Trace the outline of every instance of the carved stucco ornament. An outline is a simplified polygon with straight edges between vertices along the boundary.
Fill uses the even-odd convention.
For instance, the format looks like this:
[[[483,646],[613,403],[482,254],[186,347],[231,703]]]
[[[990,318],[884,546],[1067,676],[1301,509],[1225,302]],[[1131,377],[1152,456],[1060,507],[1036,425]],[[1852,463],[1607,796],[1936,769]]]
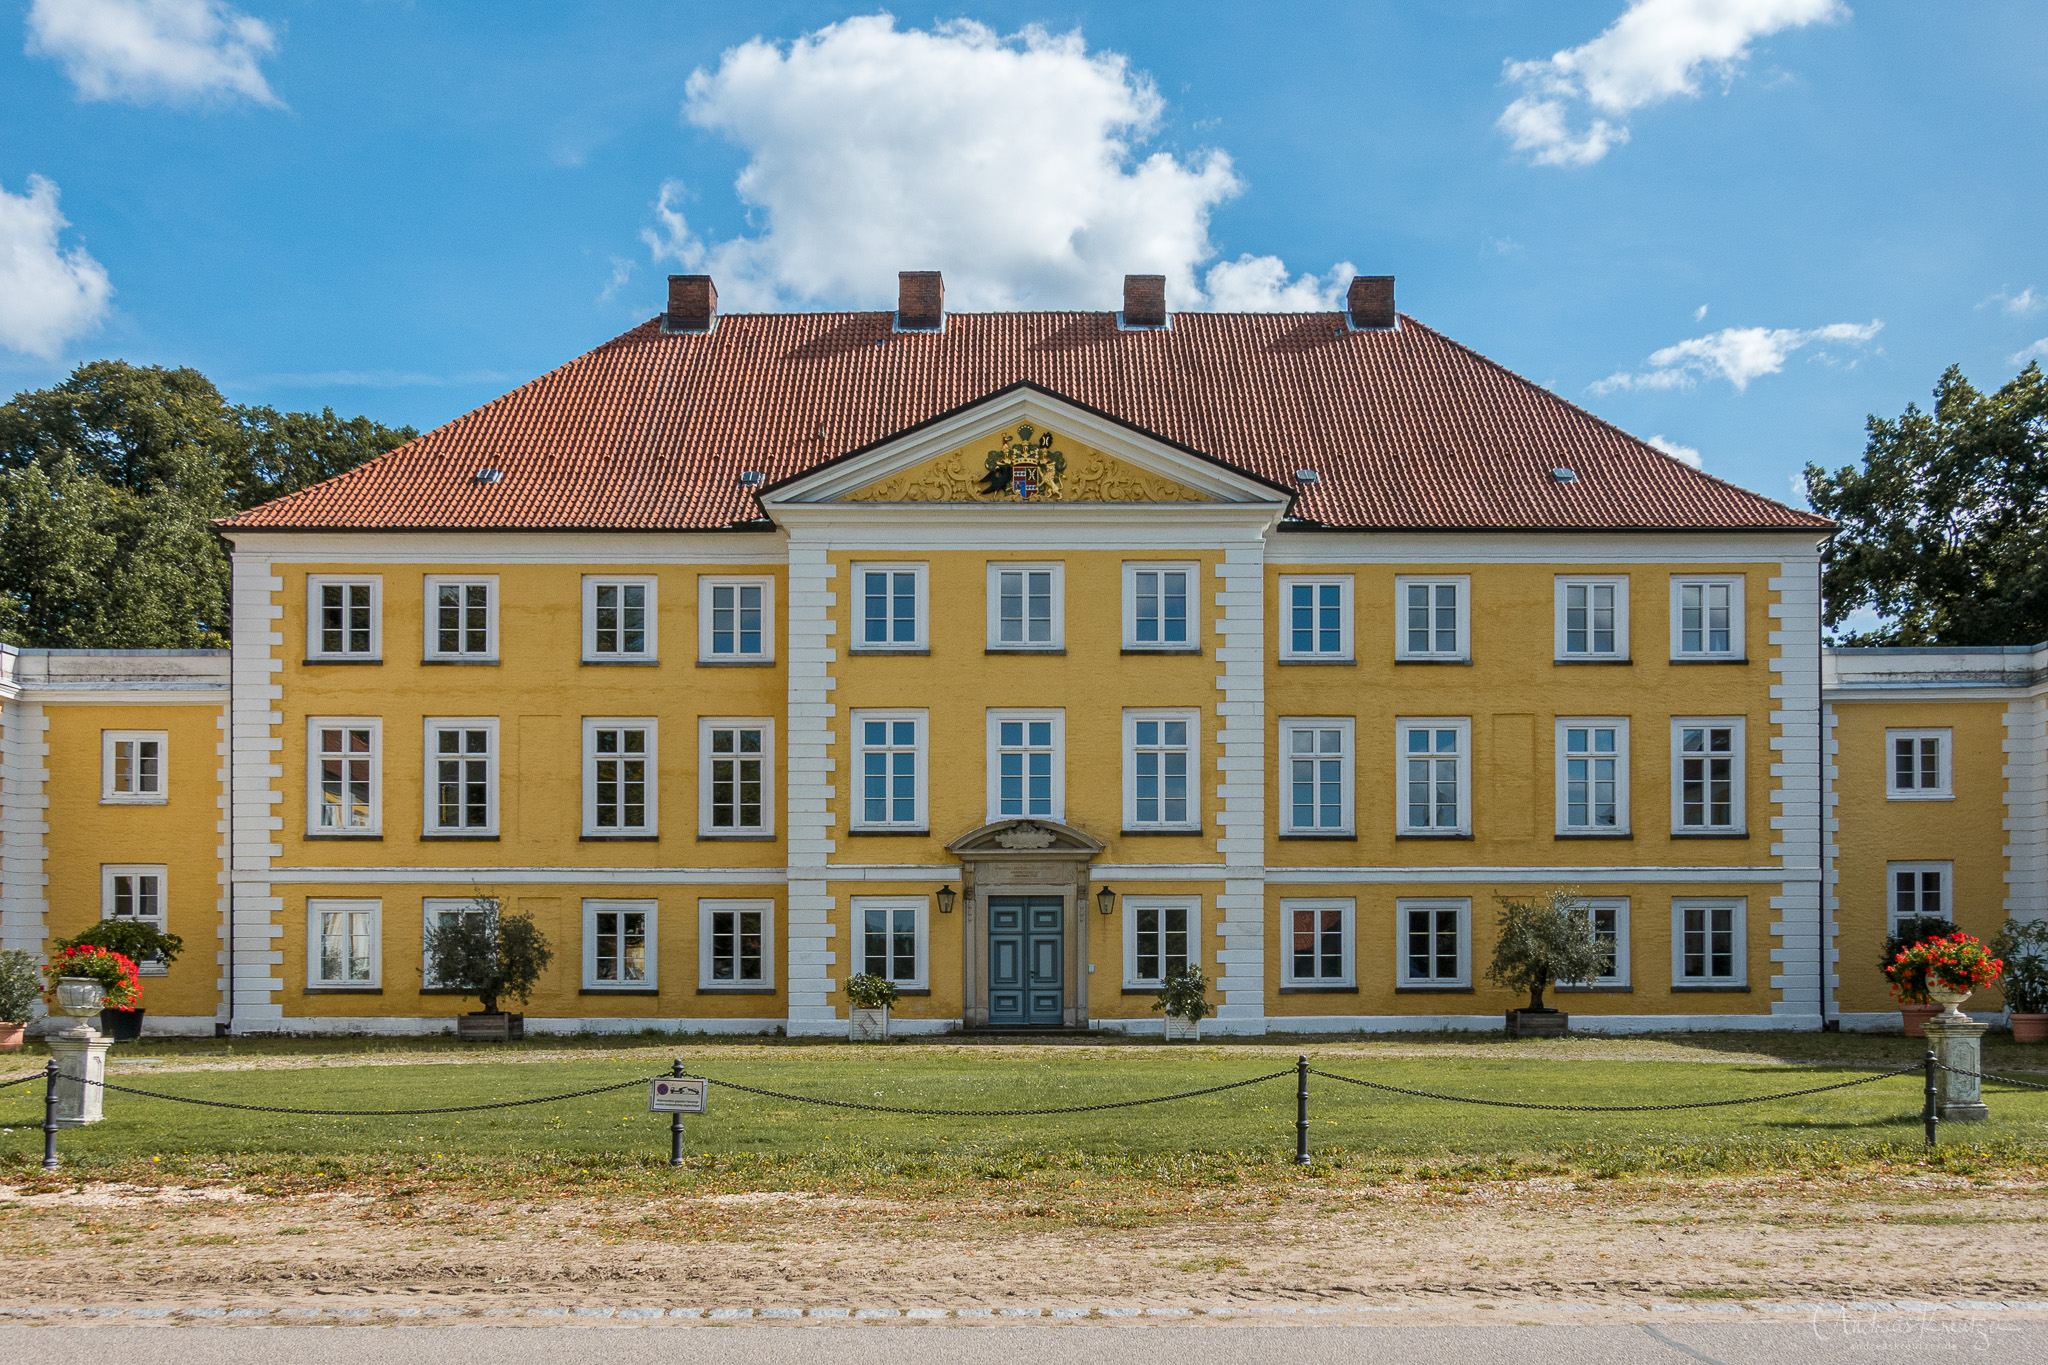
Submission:
[[[1052,832],[1034,824],[1023,824],[996,834],[995,842],[1006,850],[1040,850],[1051,847],[1057,840]]]
[[[1166,503],[1210,501],[1205,495],[1104,453],[1065,442],[1072,454],[1051,443],[1051,434],[1025,424],[999,434],[993,448],[976,460],[966,446],[846,495],[848,501],[906,503],[1017,503],[1023,501]],[[1033,489],[1028,500],[1017,491],[1020,479]]]

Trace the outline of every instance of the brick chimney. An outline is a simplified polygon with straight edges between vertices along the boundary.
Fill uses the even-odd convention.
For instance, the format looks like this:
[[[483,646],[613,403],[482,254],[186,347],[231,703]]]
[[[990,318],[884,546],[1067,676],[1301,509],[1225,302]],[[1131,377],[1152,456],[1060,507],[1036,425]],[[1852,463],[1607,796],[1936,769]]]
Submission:
[[[1123,325],[1132,328],[1153,328],[1167,325],[1164,276],[1127,274],[1124,278],[1123,295]]]
[[[1355,329],[1393,329],[1397,324],[1394,290],[1395,276],[1353,276],[1347,298],[1347,311],[1350,324]]]
[[[717,296],[712,277],[705,275],[670,275],[668,279],[669,289],[667,309],[663,319],[662,330],[671,333],[709,333],[714,327],[717,310]]]
[[[899,302],[895,325],[901,330],[942,330],[944,323],[944,298],[942,274],[938,271],[899,271]]]

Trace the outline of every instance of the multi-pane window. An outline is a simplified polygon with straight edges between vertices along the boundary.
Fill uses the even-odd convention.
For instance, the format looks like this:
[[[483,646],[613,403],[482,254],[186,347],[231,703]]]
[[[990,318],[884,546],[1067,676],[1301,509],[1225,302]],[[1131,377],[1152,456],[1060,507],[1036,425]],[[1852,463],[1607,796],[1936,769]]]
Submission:
[[[924,713],[853,713],[859,786],[855,798],[855,827],[921,829],[926,825],[925,808]]]
[[[1595,939],[1601,948],[1602,966],[1590,984],[1598,986],[1619,986],[1629,984],[1629,903],[1627,898],[1597,898],[1588,900],[1586,904]]]
[[[1350,600],[1352,581],[1349,577],[1330,578],[1284,578],[1280,580],[1282,615],[1280,626],[1280,656],[1284,660],[1346,662],[1352,658],[1352,630]]]
[[[1397,611],[1396,659],[1423,661],[1461,661],[1469,657],[1468,638],[1469,578],[1464,576],[1437,578],[1402,577],[1396,579]]]
[[[448,661],[490,661],[496,658],[495,579],[427,579],[428,606],[426,652],[429,659]]]
[[[1469,986],[1469,900],[1397,900],[1397,915],[1399,986]]]
[[[770,789],[772,756],[770,751],[771,723],[766,720],[730,720],[706,718],[700,722],[700,834],[711,836],[762,836],[770,832],[772,817]]]
[[[927,566],[922,564],[854,565],[853,582],[860,625],[853,646],[856,650],[911,651],[926,649],[925,611]]]
[[[1283,988],[1347,988],[1355,986],[1353,941],[1355,902],[1349,899],[1307,900],[1283,899],[1280,904],[1282,944]]]
[[[1124,646],[1132,650],[1173,650],[1193,648],[1197,643],[1192,612],[1195,604],[1199,570],[1197,565],[1130,563],[1124,564]]]
[[[487,922],[496,911],[497,902],[470,897],[459,899],[430,898],[423,901],[422,986],[428,989],[447,989],[434,973],[432,958],[425,950],[427,937],[435,932],[456,927],[465,921]]]
[[[309,613],[308,657],[318,660],[375,661],[380,655],[379,593],[381,580],[375,578],[345,579],[314,576],[308,579]]]
[[[434,720],[427,723],[428,796],[426,830],[427,834],[488,835],[496,834],[496,721],[481,720]]]
[[[699,579],[699,662],[746,664],[771,662],[774,650],[773,582],[765,578],[728,579],[704,576]]]
[[[1157,986],[1199,964],[1196,910],[1192,901],[1126,897],[1123,909],[1129,920],[1126,986],[1138,988]]]
[[[376,901],[310,899],[307,904],[309,953],[307,983],[309,987],[374,989],[380,985],[380,903]]]
[[[1889,926],[1894,933],[1901,920],[1915,917],[1952,918],[1950,889],[1954,865],[1949,862],[1892,862],[1886,867],[1890,885]]]
[[[1561,719],[1557,725],[1557,833],[1562,834],[1623,834],[1629,831],[1627,721],[1620,719],[1570,719]]]
[[[1887,796],[1892,800],[1945,799],[1953,795],[1950,755],[1951,731],[1945,728],[1916,730],[1891,729],[1886,732],[1887,768]]]
[[[1198,823],[1199,817],[1189,780],[1194,766],[1195,717],[1192,712],[1126,712],[1126,826],[1132,828],[1189,828]]]
[[[771,922],[772,910],[768,902],[700,901],[699,940],[700,990],[767,990],[773,987]]]
[[[103,802],[123,804],[156,804],[166,801],[164,764],[167,740],[166,732],[103,731]]]
[[[1740,899],[1719,900],[1674,900],[1673,916],[1674,985],[1742,985],[1746,980],[1744,904]]]
[[[1673,722],[1674,833],[1739,833],[1745,822],[1743,787],[1743,726],[1738,719],[1680,719]]]
[[[1624,578],[1561,578],[1556,579],[1556,659],[1566,662],[1620,660],[1628,657],[1628,580]]]
[[[651,578],[636,579],[589,577],[584,580],[585,603],[584,658],[591,662],[647,662],[655,658],[655,584]]]
[[[620,836],[650,837],[656,833],[655,752],[655,726],[653,720],[585,720],[585,835],[591,837]]]
[[[374,834],[379,831],[381,813],[378,806],[381,723],[373,718],[316,718],[309,720],[309,792],[308,833],[317,835]]]
[[[1058,565],[989,565],[991,621],[989,647],[999,649],[1053,649],[1061,646],[1061,573]]]
[[[928,899],[924,897],[856,897],[851,898],[850,909],[859,971],[883,978],[906,990],[926,989],[927,944],[926,935]]]
[[[991,711],[988,715],[990,780],[989,813],[990,820],[1025,817],[1063,818],[1063,713]]]
[[[1338,835],[1353,833],[1352,748],[1354,722],[1348,718],[1281,720],[1280,727],[1283,834]]]
[[[166,928],[166,868],[162,865],[120,865],[102,864],[102,919],[146,923],[162,931]],[[164,975],[168,966],[160,959],[146,959],[136,964],[144,975]]]
[[[1743,580],[1738,577],[1672,579],[1672,658],[1677,661],[1738,660],[1745,654],[1742,628]]]
[[[645,990],[655,986],[655,908],[654,902],[594,900],[584,902],[584,988],[592,990]]]
[[[1466,718],[1404,720],[1397,722],[1397,760],[1399,764],[1399,832],[1405,834],[1469,834],[1470,788],[1470,720]]]

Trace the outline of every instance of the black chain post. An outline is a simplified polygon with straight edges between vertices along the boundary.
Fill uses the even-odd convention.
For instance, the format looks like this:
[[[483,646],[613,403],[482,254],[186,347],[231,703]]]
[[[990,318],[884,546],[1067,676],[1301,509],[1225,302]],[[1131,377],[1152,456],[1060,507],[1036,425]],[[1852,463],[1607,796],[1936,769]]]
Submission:
[[[670,1167],[678,1168],[684,1165],[683,1145],[684,1141],[683,1115],[680,1111],[672,1112],[670,1130],[671,1142]],[[672,1077],[679,1079],[684,1076],[684,1067],[681,1058],[675,1058],[672,1064]]]
[[[1295,1159],[1297,1165],[1311,1165],[1309,1148],[1308,1085],[1309,1068],[1306,1054],[1300,1054],[1297,1063],[1297,1137]]]
[[[43,1169],[54,1170],[60,1165],[56,1147],[59,1068],[57,1060],[53,1057],[47,1062],[45,1070],[46,1088],[45,1104]]]
[[[1937,1059],[1935,1050],[1929,1049],[1924,1053],[1924,1098],[1923,1121],[1926,1145],[1932,1147],[1936,1145],[1936,1135],[1938,1119],[1937,1092]]]

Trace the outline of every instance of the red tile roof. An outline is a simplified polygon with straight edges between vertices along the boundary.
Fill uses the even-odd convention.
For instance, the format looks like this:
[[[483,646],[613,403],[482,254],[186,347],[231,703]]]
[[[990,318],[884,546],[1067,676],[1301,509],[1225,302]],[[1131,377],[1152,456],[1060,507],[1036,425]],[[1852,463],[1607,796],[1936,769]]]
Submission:
[[[1290,488],[1297,468],[1318,470],[1322,481],[1302,489],[1292,515],[1327,526],[1375,529],[1826,530],[1831,523],[1698,472],[1408,318],[1398,331],[1348,331],[1340,314],[1175,314],[1167,331],[1119,331],[1113,314],[1088,312],[952,313],[942,333],[896,333],[889,313],[727,314],[709,335],[666,335],[654,320],[358,469],[226,520],[226,528],[701,530],[752,522],[761,514],[737,474],[756,469],[772,484],[1024,382],[1216,459]],[[1555,483],[1553,466],[1576,470],[1575,482]],[[476,480],[484,468],[504,471],[496,483]]]

